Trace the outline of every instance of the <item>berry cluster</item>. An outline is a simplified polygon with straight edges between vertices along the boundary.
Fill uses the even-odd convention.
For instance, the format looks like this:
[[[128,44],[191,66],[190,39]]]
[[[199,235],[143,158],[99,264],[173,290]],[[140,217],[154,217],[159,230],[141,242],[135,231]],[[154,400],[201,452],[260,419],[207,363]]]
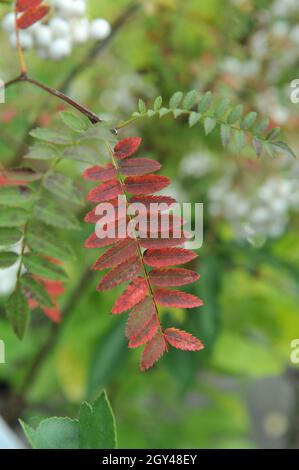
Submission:
[[[44,59],[61,60],[71,55],[72,49],[75,45],[82,44],[91,39],[98,40],[102,40],[109,36],[111,30],[111,26],[107,20],[100,18],[89,21],[86,15],[86,0],[49,0],[48,2],[51,7],[50,13],[46,20],[40,21],[25,30],[20,30],[20,42],[23,49],[30,49],[35,48],[39,56]],[[12,11],[4,17],[2,23],[2,28],[9,36],[9,40],[12,46],[16,48],[15,17]]]

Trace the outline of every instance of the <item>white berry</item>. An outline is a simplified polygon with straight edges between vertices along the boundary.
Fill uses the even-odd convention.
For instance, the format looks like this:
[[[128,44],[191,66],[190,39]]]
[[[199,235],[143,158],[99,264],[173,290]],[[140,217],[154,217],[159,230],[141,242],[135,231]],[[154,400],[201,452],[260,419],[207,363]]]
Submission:
[[[54,37],[57,38],[63,38],[68,37],[70,32],[70,28],[69,23],[65,20],[61,18],[57,17],[55,17],[50,20],[49,25],[50,28]]]
[[[93,21],[92,20],[90,31],[90,35],[93,39],[102,40],[108,37],[111,31],[111,27],[109,22],[104,19],[100,18]]]
[[[34,32],[35,37],[37,45],[37,46],[42,47],[49,47],[51,43],[52,39],[52,30],[47,26],[43,25],[39,25],[39,26]]]
[[[54,60],[60,60],[64,58],[69,56],[71,53],[71,46],[70,42],[66,39],[57,39],[53,41],[49,49],[50,57]]]

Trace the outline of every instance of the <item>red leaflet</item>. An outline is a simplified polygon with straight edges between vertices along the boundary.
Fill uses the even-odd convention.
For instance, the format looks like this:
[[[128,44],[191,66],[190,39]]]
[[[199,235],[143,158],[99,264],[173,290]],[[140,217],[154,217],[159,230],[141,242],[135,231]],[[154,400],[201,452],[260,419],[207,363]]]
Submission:
[[[164,287],[173,286],[180,286],[192,283],[198,280],[200,276],[195,272],[187,269],[181,268],[174,268],[170,269],[153,269],[149,274],[150,279],[155,285]]]
[[[114,178],[117,174],[117,172],[113,165],[114,164],[109,163],[104,166],[96,166],[89,168],[83,173],[83,177],[89,180],[94,181],[100,181],[105,182],[110,180]]]
[[[119,314],[133,307],[137,304],[143,300],[148,293],[148,285],[145,279],[141,277],[134,279],[132,283],[131,283],[117,300],[114,305],[112,309],[112,314]]]
[[[162,167],[157,161],[145,158],[137,158],[125,160],[120,162],[119,167],[122,174],[126,176],[132,176],[143,175],[157,171]]]
[[[140,262],[137,256],[134,256],[125,261],[114,268],[106,274],[98,285],[96,290],[102,291],[109,290],[125,282],[129,281],[133,279],[137,276],[139,272],[141,267]]]
[[[23,12],[29,9],[29,8],[33,8],[37,6],[41,3],[42,3],[42,0],[17,0],[16,5],[16,11],[19,12]]]
[[[118,238],[107,238],[109,237],[103,238],[98,238],[96,234],[97,233],[92,233],[85,242],[85,248],[92,248],[90,249],[97,248],[102,248],[108,246],[117,242],[121,240]]]
[[[113,267],[132,257],[136,252],[137,246],[135,240],[131,239],[125,239],[117,242],[114,246],[109,249],[102,255],[100,257],[93,266],[93,270],[100,270]]]
[[[171,182],[167,177],[156,175],[149,174],[144,176],[133,176],[125,178],[125,185],[126,189],[130,194],[135,195],[148,195],[159,191],[168,186]]]
[[[185,292],[174,290],[163,289],[159,289],[154,296],[156,301],[160,304],[166,306],[180,308],[190,308],[199,307],[203,305],[203,301],[191,294]]]
[[[141,144],[142,139],[138,137],[134,137],[132,138],[127,138],[117,143],[114,149],[115,154],[114,152],[115,157],[119,159],[123,159],[128,157],[134,154],[138,149]]]
[[[148,296],[133,308],[131,312],[128,320],[126,326],[126,335],[128,339],[130,339],[135,336],[139,335],[143,328],[143,326],[149,323],[156,312],[154,303],[152,297]]]
[[[143,351],[140,366],[142,372],[152,367],[161,357],[165,352],[167,350],[167,346],[164,338],[162,334],[158,333],[146,345]]]
[[[26,29],[41,19],[48,14],[50,8],[46,5],[39,5],[36,7],[30,8],[23,13],[22,16],[17,19],[17,25],[19,29]]]
[[[136,348],[146,343],[152,339],[155,335],[157,332],[159,328],[159,322],[156,316],[154,315],[151,319],[149,323],[147,325],[143,325],[142,329],[138,335],[132,337],[129,342],[129,347],[132,348]]]
[[[108,201],[115,198],[120,195],[122,194],[122,189],[121,185],[119,181],[113,179],[103,183],[99,186],[90,191],[87,197],[87,201],[88,200],[95,203]]]
[[[85,218],[84,221],[88,223],[92,223],[95,224],[99,221],[102,216],[103,215],[97,214],[96,215],[97,210],[97,206],[89,212],[88,213]],[[119,216],[118,215],[118,207],[119,203],[118,198],[114,198],[116,199],[109,200],[109,204],[115,208],[115,215]],[[108,216],[108,212],[105,216],[106,217]]]
[[[164,248],[160,249],[148,249],[144,255],[144,260],[148,266],[155,267],[162,267],[171,266],[179,264],[183,264],[194,260],[198,255],[191,251],[183,248]]]
[[[134,203],[142,204],[147,212],[150,211],[155,212],[159,210],[165,210],[165,207],[160,208],[156,205],[159,204],[166,204],[170,206],[171,204],[176,203],[175,199],[171,197],[167,196],[153,196],[150,195],[146,196],[135,196],[130,199],[130,204]],[[142,207],[139,209],[143,209]]]
[[[179,349],[191,351],[198,351],[204,349],[203,343],[198,339],[189,333],[175,328],[169,328],[164,331],[165,339],[174,347]]]

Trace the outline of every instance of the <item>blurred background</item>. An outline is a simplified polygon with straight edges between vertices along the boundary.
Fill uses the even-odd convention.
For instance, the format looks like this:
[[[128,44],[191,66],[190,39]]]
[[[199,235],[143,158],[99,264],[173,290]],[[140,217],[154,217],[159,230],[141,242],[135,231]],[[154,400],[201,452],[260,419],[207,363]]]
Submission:
[[[60,234],[71,242],[77,259],[66,265],[71,280],[61,300],[61,308],[68,313],[59,326],[53,329],[49,320],[37,310],[33,314],[30,330],[22,343],[16,339],[5,317],[3,305],[14,279],[14,271],[0,271],[0,338],[6,345],[6,364],[0,364],[0,409],[16,431],[14,395],[20,387],[26,396],[27,406],[18,405],[24,419],[33,425],[49,415],[75,416],[80,402],[97,396],[101,388],[106,388],[116,416],[120,448],[299,448],[299,365],[291,362],[291,342],[299,336],[299,214],[299,161],[282,155],[273,159],[266,155],[258,159],[249,148],[238,154],[230,148],[224,149],[216,132],[205,137],[200,125],[190,129],[183,119],[166,118],[147,120],[127,128],[123,135],[142,135],[144,154],[163,163],[162,174],[173,179],[172,191],[179,201],[204,202],[204,243],[198,254],[197,269],[202,278],[189,290],[204,299],[205,306],[198,310],[162,309],[163,322],[185,329],[202,339],[207,348],[201,353],[190,353],[173,350],[147,374],[138,372],[139,351],[128,350],[124,334],[124,320],[109,314],[117,293],[98,293],[95,289],[99,276],[87,270],[99,254],[84,250],[83,245],[92,228],[82,222],[82,231]],[[49,50],[45,31],[41,39],[23,38],[28,47],[27,60],[31,75],[50,85],[63,89],[103,117],[125,120],[136,110],[139,97],[148,103],[161,94],[166,103],[175,91],[195,89],[201,93],[211,89],[218,97],[228,97],[248,111],[257,110],[270,118],[270,127],[282,127],[284,140],[298,153],[299,104],[290,102],[290,82],[298,77],[299,49],[299,3],[295,0],[240,0],[200,2],[196,0],[150,0],[131,3],[126,0],[87,0],[87,10],[72,27],[72,40]],[[4,167],[20,164],[30,141],[27,136],[30,125],[48,126],[55,119],[60,103],[26,84],[7,90],[6,104],[0,105],[0,165]],[[1,33],[0,73],[3,80],[17,76],[19,68],[7,19]],[[80,182],[84,164],[68,163],[65,169]],[[32,375],[26,376],[38,356],[38,366]],[[9,12],[8,6],[0,6],[1,19]],[[47,340],[49,344],[41,359],[39,352]]]

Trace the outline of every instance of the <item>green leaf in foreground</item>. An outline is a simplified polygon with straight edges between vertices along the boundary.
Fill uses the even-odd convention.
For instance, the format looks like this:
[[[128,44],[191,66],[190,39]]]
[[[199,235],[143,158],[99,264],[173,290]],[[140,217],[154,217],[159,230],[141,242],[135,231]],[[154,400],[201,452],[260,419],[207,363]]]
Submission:
[[[61,267],[51,262],[47,259],[32,253],[28,253],[24,255],[23,260],[25,266],[31,273],[48,279],[55,280],[59,280],[63,281],[67,280],[67,276]]]
[[[36,128],[30,132],[30,135],[36,139],[46,142],[55,144],[60,145],[66,145],[70,144],[74,141],[73,140],[71,135],[64,131],[53,130],[42,128]]]
[[[67,417],[55,417],[49,418],[41,422],[36,429],[21,421],[19,421],[25,434],[31,446],[35,449],[115,449],[117,444],[117,439],[114,416],[105,392],[103,392],[93,405],[86,402],[82,403],[79,413],[79,419],[71,419]]]
[[[20,287],[18,285],[13,294],[9,298],[6,304],[5,308],[8,319],[12,326],[14,331],[21,340],[24,336],[28,326],[30,315],[28,303],[26,298]]]
[[[33,213],[34,218],[38,219],[47,225],[65,229],[69,229],[78,230],[80,226],[75,216],[71,214],[61,210],[61,206],[57,204],[49,199],[43,198],[34,206]],[[0,227],[1,225],[1,218],[0,220]]]
[[[37,225],[30,224],[26,232],[26,237],[28,244],[32,250],[62,261],[74,259],[74,255],[73,251],[69,245],[61,239],[59,235],[51,229],[42,224],[35,224]]]
[[[2,186],[0,189],[0,205],[5,205],[11,207],[21,207],[25,206],[33,201],[34,195],[31,190],[31,189],[25,186]]]
[[[64,199],[72,203],[80,205],[84,205],[84,200],[82,194],[74,184],[71,178],[58,172],[52,171],[46,175],[43,181],[43,185],[46,189],[57,197]]]

